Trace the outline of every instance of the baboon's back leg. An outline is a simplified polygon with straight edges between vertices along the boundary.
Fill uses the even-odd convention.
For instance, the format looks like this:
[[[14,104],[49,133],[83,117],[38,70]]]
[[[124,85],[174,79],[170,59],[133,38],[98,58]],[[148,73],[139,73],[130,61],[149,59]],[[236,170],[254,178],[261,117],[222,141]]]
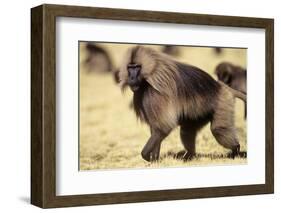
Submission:
[[[184,154],[184,159],[189,160],[187,159],[192,159],[195,155],[196,151],[195,146],[195,142],[197,130],[197,128],[193,127],[190,125],[181,125],[180,130],[180,135],[182,143],[186,151],[187,151],[185,155]]]
[[[224,147],[229,149],[232,150],[232,156],[234,157],[239,154],[240,148],[239,142],[236,134],[236,130],[234,124],[234,101],[231,99],[227,100],[227,98],[224,103],[218,103],[218,105],[216,109],[215,110],[211,123],[211,130],[218,143]]]

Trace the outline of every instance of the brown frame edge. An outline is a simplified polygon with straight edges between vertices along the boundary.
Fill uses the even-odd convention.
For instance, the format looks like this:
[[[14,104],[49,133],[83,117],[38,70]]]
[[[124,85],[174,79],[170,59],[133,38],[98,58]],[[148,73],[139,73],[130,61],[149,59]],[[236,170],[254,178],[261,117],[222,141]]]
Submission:
[[[272,19],[226,16],[162,12],[118,9],[57,5],[42,5],[31,9],[31,203],[42,208],[93,205],[123,203],[156,201],[201,198],[261,194],[274,193],[274,76],[274,20]],[[55,66],[56,60],[55,55],[56,17],[61,16],[68,17],[139,21],[170,23],[237,27],[264,28],[266,32],[266,142],[266,178],[266,183],[258,185],[233,186],[229,186],[189,189],[179,189],[152,191],[81,195],[56,196],[56,156],[55,147],[56,142],[55,138],[56,132],[56,98],[55,93],[56,89]]]

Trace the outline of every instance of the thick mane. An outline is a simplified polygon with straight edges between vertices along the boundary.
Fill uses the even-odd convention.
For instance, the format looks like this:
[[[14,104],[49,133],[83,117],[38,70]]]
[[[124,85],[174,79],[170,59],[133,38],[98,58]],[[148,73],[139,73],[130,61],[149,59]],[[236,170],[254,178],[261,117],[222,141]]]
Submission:
[[[160,53],[153,49],[141,46],[137,46],[128,50],[127,54],[125,58],[125,62],[123,62],[123,66],[120,69],[119,77],[120,79],[120,84],[123,89],[127,87],[128,74],[127,69],[127,64],[132,63],[142,64],[142,75],[146,80],[153,88],[159,92],[164,95],[167,93],[167,87],[171,88],[175,93],[176,87],[175,83],[177,72],[176,73],[177,66],[170,56]]]
[[[199,95],[210,96],[217,91],[219,85],[210,75],[198,68],[193,66],[175,61],[174,59],[167,55],[152,49],[138,46],[132,50],[131,59],[131,63],[137,63],[142,64],[143,68],[142,74],[148,83],[156,90],[162,95],[165,95],[169,97],[178,96],[185,96],[194,97]]]

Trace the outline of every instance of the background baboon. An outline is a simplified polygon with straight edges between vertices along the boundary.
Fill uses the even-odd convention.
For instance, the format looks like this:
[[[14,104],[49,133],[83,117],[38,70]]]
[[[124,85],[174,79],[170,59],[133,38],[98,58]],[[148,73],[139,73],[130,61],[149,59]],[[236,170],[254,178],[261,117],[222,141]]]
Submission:
[[[207,123],[211,121],[211,130],[218,143],[231,150],[233,157],[239,153],[240,145],[236,133],[234,125],[234,96],[246,100],[246,96],[238,91],[232,89],[223,83],[215,81],[209,74],[196,67],[178,62],[166,55],[147,47],[137,46],[129,50],[120,69],[119,75],[120,83],[124,90],[128,85],[134,93],[133,97],[134,109],[138,118],[149,125],[151,132],[151,136],[141,152],[143,158],[148,161],[158,160],[161,143],[170,133],[175,127],[180,126],[180,134],[182,142],[187,152],[184,157],[186,160],[192,158],[195,154],[195,140],[197,132]]]
[[[119,83],[119,73],[118,75],[119,70],[115,68],[114,68],[112,60],[110,56],[110,52],[109,52],[104,48],[93,43],[87,42],[86,46],[85,47],[87,54],[87,56],[85,60],[84,59],[84,64],[87,68],[88,72],[108,73],[112,73],[113,78],[115,83]]]
[[[162,49],[162,53],[163,52],[169,55],[174,56],[179,56],[180,54],[180,48],[178,46],[168,45],[164,45]]]
[[[246,70],[239,66],[234,65],[228,62],[223,62],[218,65],[215,70],[215,74],[217,75],[218,79],[226,84],[230,87],[243,93],[246,94],[247,77]],[[245,101],[245,113],[244,115],[246,119],[246,103]]]
[[[113,70],[113,68],[112,61],[109,54],[104,48],[100,47],[94,43],[92,43],[88,42],[85,47],[87,51],[87,57],[84,62],[88,69],[88,72],[93,72],[91,71],[100,72],[109,72]]]
[[[220,47],[214,47],[214,52],[218,55],[222,53],[223,51],[224,50]]]

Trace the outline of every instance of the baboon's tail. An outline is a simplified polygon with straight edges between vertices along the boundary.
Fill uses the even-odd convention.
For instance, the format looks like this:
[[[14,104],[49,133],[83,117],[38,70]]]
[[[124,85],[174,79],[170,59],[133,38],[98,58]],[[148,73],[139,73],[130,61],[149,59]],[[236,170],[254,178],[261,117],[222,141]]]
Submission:
[[[243,93],[239,91],[235,90],[231,88],[231,90],[234,96],[244,101],[244,102],[248,101],[246,100],[247,98],[246,94]]]
[[[235,97],[240,99],[246,103],[247,101],[247,95],[244,93],[237,90],[233,89],[224,83],[222,81],[221,83],[227,87],[232,93]]]
[[[246,94],[237,90],[233,89],[229,87],[228,87],[231,92],[232,92],[235,97],[240,99],[244,101],[246,103],[247,102],[247,98]]]

